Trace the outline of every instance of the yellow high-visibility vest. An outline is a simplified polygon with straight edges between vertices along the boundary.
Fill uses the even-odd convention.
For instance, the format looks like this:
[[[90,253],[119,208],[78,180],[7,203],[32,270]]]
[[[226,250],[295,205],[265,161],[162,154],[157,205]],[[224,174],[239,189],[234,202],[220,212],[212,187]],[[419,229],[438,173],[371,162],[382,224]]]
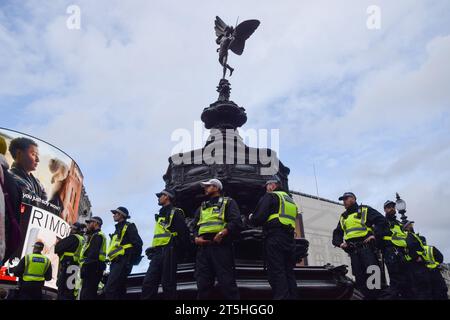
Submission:
[[[205,201],[201,204],[200,218],[197,224],[199,228],[198,234],[200,235],[208,233],[217,233],[224,229],[226,225],[224,216],[227,203],[228,203],[229,199],[228,197],[220,197],[217,203],[211,206],[207,206]]]
[[[45,256],[41,254],[33,253],[34,254],[29,254],[25,256],[25,268],[22,280],[27,282],[32,281],[45,281],[45,274],[50,266],[50,259]]]
[[[364,206],[359,206],[358,211],[350,214],[345,218],[342,214],[340,220],[341,227],[344,232],[344,239],[347,240],[357,238],[364,237],[370,232],[372,232],[372,229],[366,225],[368,208]]]
[[[429,269],[434,269],[438,267],[440,263],[435,260],[434,255],[434,247],[432,246],[425,245],[424,248],[425,253],[424,258],[426,265]]]
[[[295,229],[296,223],[296,219],[298,214],[298,210],[297,206],[294,201],[289,195],[289,194],[283,191],[276,191],[272,192],[279,198],[279,206],[277,212],[273,213],[268,217],[267,222],[277,218],[282,224],[290,226]]]
[[[116,258],[125,254],[125,250],[134,246],[131,244],[120,245],[126,232],[128,227],[128,226],[127,222],[123,227],[119,238],[117,234],[114,234],[112,238],[109,246],[107,252],[107,256],[110,261],[112,261],[116,259]]]
[[[172,238],[178,236],[177,232],[172,232],[168,229],[171,227],[174,215],[176,210],[182,210],[178,208],[173,207],[169,215],[169,220],[166,224],[166,217],[160,216],[157,220],[154,229],[154,234],[152,243],[151,247],[160,247],[169,244]]]
[[[390,235],[392,236],[384,236],[382,240],[391,241],[395,246],[405,248],[407,247],[406,237],[407,239],[407,234],[406,232],[402,230],[401,226],[396,223],[392,225],[391,224],[390,230],[392,234]]]

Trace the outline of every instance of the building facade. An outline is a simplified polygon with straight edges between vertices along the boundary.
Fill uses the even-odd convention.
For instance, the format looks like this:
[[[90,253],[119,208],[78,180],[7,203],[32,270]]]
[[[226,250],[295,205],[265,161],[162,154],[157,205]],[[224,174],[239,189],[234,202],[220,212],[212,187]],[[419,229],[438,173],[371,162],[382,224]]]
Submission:
[[[304,236],[309,242],[308,256],[305,262],[306,265],[313,266],[322,266],[328,263],[335,266],[344,265],[348,265],[351,271],[350,259],[347,254],[341,248],[335,248],[332,244],[332,232],[336,227],[341,213],[345,210],[342,204],[334,201],[294,191],[290,191],[298,207],[302,217],[302,229]]]
[[[90,219],[92,215],[91,203],[87,194],[84,186],[82,186],[81,191],[78,209],[78,222],[81,223],[85,223],[85,220]]]

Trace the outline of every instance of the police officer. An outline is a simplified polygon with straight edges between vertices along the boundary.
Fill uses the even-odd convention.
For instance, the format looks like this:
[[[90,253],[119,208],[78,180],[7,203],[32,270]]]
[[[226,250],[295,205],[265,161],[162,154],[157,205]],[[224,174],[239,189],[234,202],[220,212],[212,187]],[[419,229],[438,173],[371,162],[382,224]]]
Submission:
[[[20,261],[19,264],[12,270],[15,276],[19,277],[19,294],[18,296],[19,300],[42,300],[42,291],[45,281],[48,281],[52,279],[52,267],[49,258],[43,255],[42,252],[44,248],[44,243],[37,241],[33,247],[33,253],[25,255]]]
[[[198,294],[197,298],[202,300],[209,298],[215,282],[216,277],[224,299],[239,299],[239,293],[234,272],[234,258],[232,241],[235,236],[239,235],[242,228],[242,223],[239,208],[235,200],[229,197],[225,197],[221,195],[223,187],[221,181],[217,179],[210,179],[209,181],[201,183],[208,200],[202,202],[201,206],[196,210],[193,222],[195,242],[197,246],[196,263],[196,277],[198,290]]]
[[[410,258],[407,254],[407,242],[406,244],[407,233],[403,231],[403,226],[396,218],[395,201],[387,200],[384,205],[385,216],[389,226],[389,233],[383,237],[383,253],[384,261],[388,270],[390,282],[389,288],[387,288],[386,293],[383,298],[391,300],[404,299],[411,299],[411,293],[408,276],[408,268],[407,264]]]
[[[411,246],[411,250],[417,253],[416,259],[422,260],[429,271],[428,275],[423,275],[421,271],[425,270],[420,262],[412,266],[416,270],[415,275],[419,279],[411,278],[418,282],[415,285],[415,293],[419,295],[417,299],[448,300],[448,296],[447,293],[448,289],[444,279],[440,271],[440,265],[443,261],[443,255],[436,247],[427,245],[425,237],[418,235],[414,236],[414,222],[411,221],[404,225],[410,234],[409,242]],[[425,283],[427,277],[429,285]]]
[[[430,274],[426,265],[426,250],[423,241],[419,235],[414,232],[414,221],[409,221],[404,225],[404,229],[407,233],[406,243],[407,241],[408,254],[411,258],[411,260],[408,264],[408,272],[412,293],[412,299],[421,300],[428,300],[432,298],[431,284],[430,279]]]
[[[96,300],[98,287],[100,281],[106,268],[106,251],[107,239],[101,229],[103,222],[100,217],[94,216],[90,220],[86,220],[88,238],[82,249],[80,259],[80,274],[82,282],[80,296],[80,300]]]
[[[116,223],[115,227],[115,231],[111,236],[111,241],[107,251],[107,259],[111,262],[109,275],[105,287],[105,298],[109,300],[117,300],[123,298],[126,293],[126,283],[128,275],[131,273],[133,265],[139,263],[141,256],[143,243],[135,224],[127,221],[130,217],[128,210],[124,207],[118,207],[117,209],[111,210],[113,218]]]
[[[272,288],[273,294],[273,298],[277,300],[284,299],[297,299],[297,286],[294,272],[295,260],[295,225],[298,212],[297,207],[292,198],[284,191],[280,188],[280,184],[277,179],[267,181],[266,186],[266,193],[259,201],[254,213],[249,217],[252,224],[256,226],[263,226],[265,238],[264,248],[269,282]]]
[[[177,259],[180,257],[183,250],[189,243],[189,231],[185,222],[183,210],[174,206],[173,203],[175,196],[172,191],[165,189],[157,194],[158,203],[161,207],[158,214],[155,214],[155,225],[152,246],[145,251],[150,260],[150,264],[143,282],[141,300],[152,300],[157,298],[159,284],[162,285],[164,299],[169,300],[174,300],[177,298],[176,293],[176,285]]]
[[[82,248],[84,244],[83,232],[86,225],[76,222],[72,226],[70,235],[65,238],[60,240],[56,243],[54,251],[59,257],[59,262],[57,283],[58,291],[58,300],[75,300],[74,289],[74,284],[67,283],[69,277],[77,270],[71,270],[70,266],[78,266]]]
[[[431,289],[431,298],[434,300],[448,300],[448,289],[445,281],[441,273],[440,268],[441,263],[443,263],[443,255],[436,247],[427,245],[426,242],[424,244],[426,265],[429,270],[430,276],[429,274]]]
[[[365,299],[373,299],[377,298],[378,292],[371,290],[367,287],[368,271],[368,266],[379,266],[379,262],[375,250],[376,241],[381,240],[387,229],[387,224],[383,215],[371,207],[364,205],[359,205],[356,201],[356,196],[351,192],[346,192],[338,199],[343,201],[346,211],[342,213],[336,228],[333,232],[333,237],[332,242],[334,246],[339,247],[348,253],[350,257],[352,270],[355,280],[355,287],[364,295]]]

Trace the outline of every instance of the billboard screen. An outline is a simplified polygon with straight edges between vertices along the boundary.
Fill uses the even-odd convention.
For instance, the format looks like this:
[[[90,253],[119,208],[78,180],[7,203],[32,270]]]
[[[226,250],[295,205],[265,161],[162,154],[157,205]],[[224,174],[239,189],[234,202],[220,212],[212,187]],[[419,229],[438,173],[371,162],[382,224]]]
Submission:
[[[69,156],[59,149],[41,140],[22,133],[0,128],[0,138],[6,142],[7,151],[3,157],[10,173],[12,183],[21,191],[18,207],[13,203],[12,208],[19,208],[18,212],[14,212],[19,226],[19,235],[13,254],[7,261],[3,261],[2,271],[0,275],[0,280],[8,280],[12,278],[4,275],[5,268],[15,266],[25,254],[32,253],[32,245],[37,241],[42,241],[45,245],[43,253],[51,259],[53,270],[53,279],[47,282],[46,286],[56,289],[56,283],[58,264],[58,257],[54,252],[54,247],[58,240],[67,236],[70,232],[70,225],[78,220],[78,213],[83,184],[83,176],[77,164]],[[29,139],[35,143],[30,151],[31,155],[14,153],[14,147],[11,153],[11,142],[16,139],[14,146],[20,148],[29,143]]]

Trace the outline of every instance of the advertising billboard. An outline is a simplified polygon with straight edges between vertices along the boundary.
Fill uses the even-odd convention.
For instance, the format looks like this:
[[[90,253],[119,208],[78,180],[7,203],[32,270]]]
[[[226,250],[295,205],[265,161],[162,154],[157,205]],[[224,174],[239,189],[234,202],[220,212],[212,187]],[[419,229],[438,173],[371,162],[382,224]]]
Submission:
[[[17,208],[9,220],[17,220],[18,229],[15,243],[9,243],[14,246],[14,250],[3,264],[0,274],[0,280],[10,280],[15,279],[5,274],[5,270],[15,266],[25,254],[32,253],[33,245],[36,241],[42,241],[45,246],[42,253],[50,258],[52,265],[53,276],[51,281],[46,282],[46,286],[56,289],[56,282],[58,266],[58,257],[54,252],[54,248],[57,241],[69,235],[70,231],[70,225],[78,221],[78,213],[83,184],[83,176],[77,164],[69,156],[59,149],[41,140],[22,133],[0,128],[0,138],[6,142],[6,151],[2,158],[6,161],[7,170],[11,179],[6,183],[15,184],[9,186],[20,191],[19,203],[11,203],[10,207]]]

